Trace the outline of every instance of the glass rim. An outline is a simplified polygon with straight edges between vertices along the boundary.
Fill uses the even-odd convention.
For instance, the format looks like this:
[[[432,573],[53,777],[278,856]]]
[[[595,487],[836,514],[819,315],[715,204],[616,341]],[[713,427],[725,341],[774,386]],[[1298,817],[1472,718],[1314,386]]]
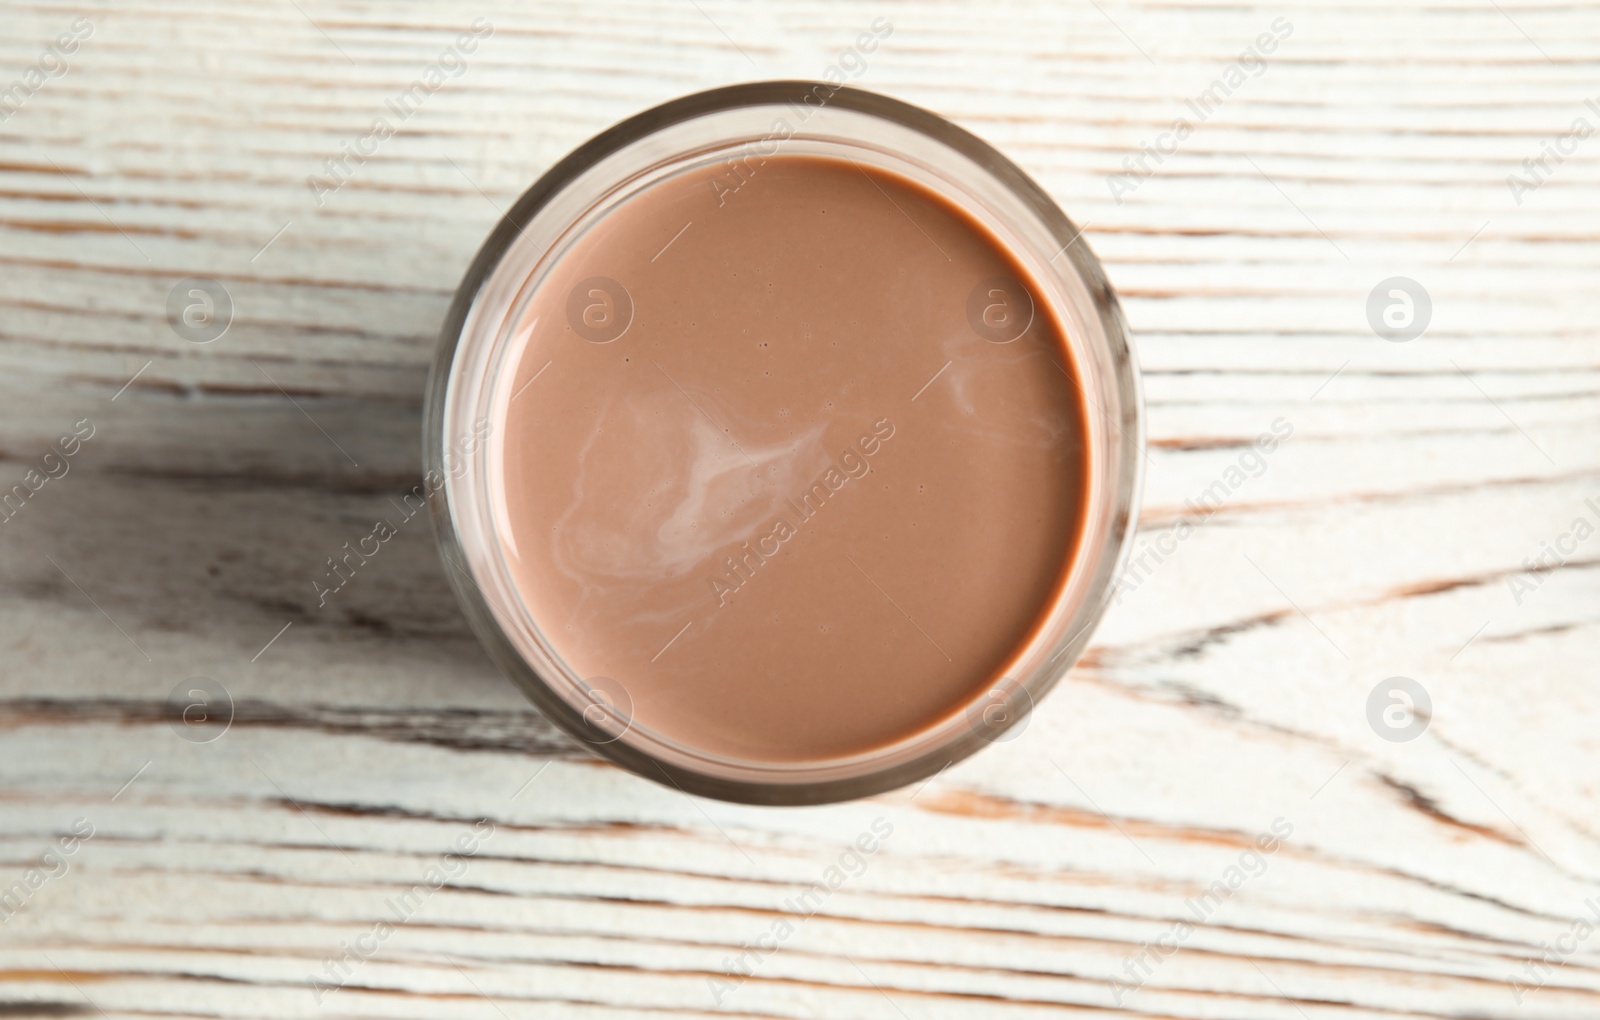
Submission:
[[[919,134],[965,158],[1021,203],[1060,247],[1070,269],[1052,271],[1073,276],[1087,295],[1111,364],[1120,420],[1108,422],[1115,430],[1116,485],[1108,494],[1087,489],[1091,500],[1109,502],[1112,520],[1100,545],[1107,548],[1087,589],[1094,597],[1075,607],[1074,621],[1080,624],[1055,657],[1066,660],[1028,690],[1028,707],[1006,726],[1023,721],[1036,702],[1063,678],[1084,650],[1109,604],[1136,527],[1144,451],[1142,389],[1131,333],[1103,269],[1074,224],[1039,185],[994,147],[937,114],[886,96],[848,86],[805,80],[778,80],[726,86],[678,98],[631,116],[581,144],[536,180],[500,218],[465,272],[444,320],[425,395],[422,444],[425,477],[445,476],[447,454],[446,411],[458,355],[470,316],[491,277],[537,215],[593,167],[635,143],[680,124],[746,107],[807,105],[814,110],[833,108],[877,118]],[[729,801],[770,805],[816,804],[857,798],[897,788],[942,771],[996,739],[974,730],[885,767],[842,777],[779,780],[777,768],[763,780],[715,774],[663,759],[598,727],[529,662],[505,631],[468,564],[447,484],[427,486],[432,524],[448,579],[477,638],[496,664],[548,720],[595,753],[643,777],[691,793]],[[1079,569],[1080,548],[1063,568],[1063,584]],[[822,105],[805,103],[826,89]],[[972,702],[982,692],[975,682]],[[1087,378],[1078,382],[1087,395]]]

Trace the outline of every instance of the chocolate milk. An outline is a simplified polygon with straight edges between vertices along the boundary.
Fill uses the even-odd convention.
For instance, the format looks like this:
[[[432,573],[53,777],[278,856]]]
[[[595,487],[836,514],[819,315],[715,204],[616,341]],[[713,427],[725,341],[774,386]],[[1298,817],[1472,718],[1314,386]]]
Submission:
[[[1060,591],[1080,541],[1087,493],[1086,418],[1060,322],[1004,246],[972,217],[915,181],[847,159],[782,154],[730,174],[725,164],[678,174],[627,199],[566,248],[517,323],[528,342],[500,382],[512,394],[499,435],[496,518],[510,572],[534,622],[578,676],[609,678],[624,690],[633,724],[708,754],[762,763],[816,762],[872,752],[960,711],[1002,675]]]

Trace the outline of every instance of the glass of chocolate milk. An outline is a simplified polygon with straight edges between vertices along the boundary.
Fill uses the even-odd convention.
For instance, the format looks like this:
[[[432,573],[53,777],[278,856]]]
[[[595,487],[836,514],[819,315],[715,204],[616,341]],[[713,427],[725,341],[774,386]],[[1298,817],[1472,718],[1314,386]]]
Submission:
[[[446,322],[428,393],[424,441],[427,486],[444,561],[467,617],[494,660],[547,716],[600,754],[646,778],[701,795],[754,803],[802,805],[864,796],[925,778],[994,741],[1009,739],[1090,642],[1136,522],[1143,412],[1132,344],[1115,297],[1080,232],[1031,178],[986,143],[934,114],[872,93],[820,82],[763,82],[692,95],[645,112],[588,141],[538,180],[496,227],[465,276]]]

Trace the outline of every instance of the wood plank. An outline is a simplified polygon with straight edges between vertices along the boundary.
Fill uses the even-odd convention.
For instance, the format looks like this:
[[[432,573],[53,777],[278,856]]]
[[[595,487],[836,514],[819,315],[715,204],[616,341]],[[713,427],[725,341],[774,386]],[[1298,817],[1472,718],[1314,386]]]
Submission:
[[[589,3],[180,3],[4,4],[0,86],[82,16],[94,32],[0,131],[0,484],[19,480],[75,421],[92,420],[95,436],[0,534],[0,892],[82,819],[95,833],[0,928],[0,1012],[8,1015],[496,1017],[758,1016],[1575,1017],[1600,1010],[1600,939],[1558,940],[1600,906],[1595,735],[1600,546],[1582,543],[1559,570],[1529,567],[1600,495],[1600,346],[1595,345],[1600,189],[1592,138],[1519,203],[1505,181],[1599,99],[1600,21],[1590,3],[1355,2],[1269,6],[1196,0],[968,6],[909,0],[876,11],[825,0],[786,5]],[[1138,572],[1080,664],[1024,731],[921,787],[825,809],[772,810],[692,800],[586,758],[494,672],[454,605],[424,521],[414,520],[327,606],[313,592],[328,559],[418,482],[420,391],[454,284],[501,210],[564,152],[615,121],[674,95],[742,79],[818,76],[878,16],[895,27],[858,82],[948,114],[1016,158],[1081,225],[1122,296],[1145,370],[1149,442]],[[306,181],[479,15],[495,34],[351,180],[318,206]],[[1279,16],[1293,35],[1120,204],[1108,183]],[[327,970],[482,819],[495,827],[457,877],[427,893],[372,958]],[[222,281],[237,311],[220,341],[190,345],[165,323],[166,294],[193,275]],[[1378,339],[1365,319],[1367,293],[1396,274],[1422,281],[1435,305],[1428,333],[1404,345]],[[195,676],[222,682],[236,705],[231,728],[211,744],[180,740],[162,714],[170,690]],[[1397,674],[1418,680],[1434,702],[1428,731],[1410,743],[1381,740],[1366,720],[1373,686]],[[837,891],[799,909],[796,900],[878,818],[894,832]],[[1245,446],[1281,419],[1294,431],[1258,468]],[[1197,903],[1232,867],[1247,877],[1213,910]],[[770,956],[746,953],[783,920],[795,929]],[[1293,829],[1271,854],[1246,855],[1277,820]],[[1170,957],[1146,948],[1181,922],[1192,928]]]

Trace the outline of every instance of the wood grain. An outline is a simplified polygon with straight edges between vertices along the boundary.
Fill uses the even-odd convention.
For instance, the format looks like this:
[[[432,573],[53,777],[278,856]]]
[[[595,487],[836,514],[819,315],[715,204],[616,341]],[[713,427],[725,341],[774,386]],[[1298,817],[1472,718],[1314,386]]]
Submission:
[[[1600,1016],[1600,938],[1563,937],[1600,906],[1599,537],[1534,573],[1529,563],[1600,501],[1599,140],[1587,138],[1519,203],[1506,182],[1600,99],[1600,17],[1589,3],[943,3],[344,3],[4,3],[0,87],[20,77],[80,17],[93,32],[0,126],[0,490],[18,483],[74,421],[93,421],[94,438],[0,530],[0,894],[81,820],[94,831],[0,928],[0,1015],[1009,1017],[1126,1012],[1149,1017]],[[418,479],[419,399],[438,324],[461,272],[501,209],[559,156],[617,119],[676,95],[740,79],[817,76],[879,16],[895,28],[857,82],[942,112],[1006,150],[1082,225],[1124,300],[1145,369],[1150,444],[1140,543],[1163,557],[1108,616],[1091,651],[1021,734],[917,788],[859,803],[783,811],[696,801],[582,757],[494,673],[454,607],[424,521],[414,521],[325,608],[310,582]],[[322,206],[305,182],[478,17],[494,35]],[[1280,17],[1290,37],[1119,204],[1107,182]],[[195,346],[167,326],[166,295],[187,276],[220,280],[236,310],[222,339]],[[1380,340],[1366,322],[1367,293],[1392,275],[1419,280],[1433,299],[1430,329],[1409,344]],[[1411,742],[1381,740],[1367,721],[1368,692],[1392,675],[1416,678],[1433,700],[1429,729]],[[235,699],[233,726],[210,744],[179,739],[163,703],[191,677],[216,679]],[[327,966],[421,884],[414,911],[330,990]],[[877,819],[893,833],[820,902],[794,904]],[[494,829],[437,892],[426,876],[479,819]],[[1244,478],[1202,522],[1187,505],[1244,463]],[[1255,470],[1245,446],[1281,419],[1294,433]],[[1245,877],[1202,921],[1190,903],[1233,874]],[[1269,855],[1249,849],[1274,823],[1292,830]]]

